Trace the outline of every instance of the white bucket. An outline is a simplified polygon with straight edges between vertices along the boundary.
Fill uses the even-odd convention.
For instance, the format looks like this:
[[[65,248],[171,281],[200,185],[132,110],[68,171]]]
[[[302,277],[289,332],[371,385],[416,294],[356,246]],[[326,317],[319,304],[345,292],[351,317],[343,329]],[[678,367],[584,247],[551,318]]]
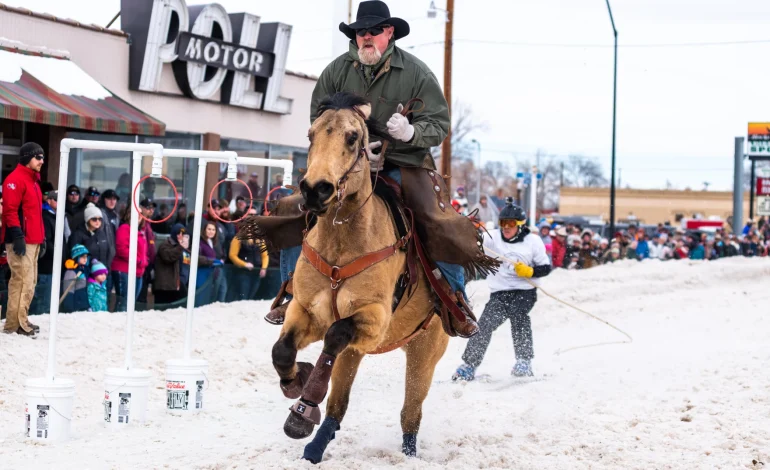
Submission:
[[[204,393],[208,386],[207,374],[208,370],[208,361],[200,359],[172,359],[166,361],[166,376],[167,412],[174,414],[193,414],[202,410],[204,403]]]
[[[33,378],[26,381],[24,389],[25,405],[25,434],[28,438],[40,441],[53,442],[67,441],[70,437],[72,414],[75,392],[75,383],[71,379],[57,378],[50,382],[45,378]]]
[[[146,421],[149,390],[151,375],[150,371],[139,369],[129,369],[111,368],[106,370],[104,385],[104,420],[107,426],[122,427],[130,423]]]

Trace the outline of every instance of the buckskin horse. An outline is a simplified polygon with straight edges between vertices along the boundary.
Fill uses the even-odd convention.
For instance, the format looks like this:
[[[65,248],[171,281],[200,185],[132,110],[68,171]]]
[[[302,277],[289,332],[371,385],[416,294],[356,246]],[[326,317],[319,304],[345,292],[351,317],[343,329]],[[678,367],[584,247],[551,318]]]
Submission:
[[[293,294],[279,338],[272,350],[273,364],[280,378],[280,386],[286,398],[299,399],[293,406],[283,428],[288,437],[298,439],[309,437],[317,423],[321,425],[313,440],[305,447],[304,458],[318,464],[344,417],[357,370],[364,356],[402,348],[406,354],[406,393],[401,415],[404,454],[415,457],[423,403],[428,393],[436,365],[445,352],[449,338],[436,315],[429,284],[423,271],[408,269],[407,256],[412,229],[405,235],[398,233],[397,223],[387,203],[379,197],[372,197],[374,191],[367,155],[369,136],[367,123],[371,110],[367,100],[356,95],[340,93],[324,101],[309,132],[308,166],[300,188],[305,200],[305,209],[317,217],[316,225],[305,233],[302,252],[293,277]],[[316,365],[296,362],[297,351],[321,339],[325,344]],[[394,310],[394,293],[406,271],[412,271],[409,287]],[[326,417],[322,424],[319,406],[326,396],[330,378],[331,390],[326,407]]]

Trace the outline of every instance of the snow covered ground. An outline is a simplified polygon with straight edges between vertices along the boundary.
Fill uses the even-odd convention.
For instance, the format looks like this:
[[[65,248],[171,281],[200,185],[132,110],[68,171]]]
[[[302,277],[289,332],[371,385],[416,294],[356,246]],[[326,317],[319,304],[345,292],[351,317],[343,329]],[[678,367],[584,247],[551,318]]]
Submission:
[[[508,323],[498,330],[479,373],[492,375],[488,382],[459,385],[448,381],[467,342],[454,338],[437,369],[436,381],[427,400],[418,445],[419,459],[405,458],[400,452],[401,436],[399,416],[403,394],[404,359],[401,351],[365,359],[354,387],[348,414],[319,468],[518,468],[529,469],[770,468],[770,259],[732,258],[715,262],[625,262],[581,272],[557,272],[545,280],[544,289],[627,330],[635,338],[633,344],[596,347],[555,355],[556,349],[624,338],[609,328],[542,295],[533,313],[536,381],[513,379],[508,375],[514,360]],[[14,335],[0,335],[0,469],[58,468],[97,469],[180,468],[312,468],[300,458],[306,442],[287,439],[281,430],[292,400],[282,398],[269,355],[279,330],[261,320],[269,303],[243,302],[202,308],[195,317],[195,354],[210,361],[210,387],[206,392],[207,411],[197,416],[184,418],[165,415],[164,361],[182,353],[184,311],[137,313],[135,364],[153,371],[148,423],[116,432],[104,429],[102,404],[104,369],[122,364],[125,316],[87,313],[60,317],[59,371],[77,382],[73,426],[74,440],[56,445],[37,445],[23,439],[23,380],[44,374],[48,332],[48,317],[35,317],[43,331],[36,341]],[[478,313],[490,295],[484,282],[468,286]],[[299,359],[314,363],[320,349],[319,343],[300,353]]]

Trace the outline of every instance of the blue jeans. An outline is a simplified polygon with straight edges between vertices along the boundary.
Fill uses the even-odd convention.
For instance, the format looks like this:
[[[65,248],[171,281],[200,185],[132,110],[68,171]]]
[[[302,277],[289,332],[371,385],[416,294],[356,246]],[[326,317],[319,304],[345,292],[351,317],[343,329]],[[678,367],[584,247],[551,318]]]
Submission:
[[[260,285],[261,281],[258,270],[250,271],[243,268],[235,268],[232,278],[232,301],[250,300],[254,300]]]
[[[464,270],[462,266],[441,262],[436,262],[437,266],[451,287],[454,292],[461,291],[466,298],[464,276]],[[301,252],[301,246],[281,250],[280,255],[281,280],[283,282],[288,279],[288,273],[294,271]],[[401,173],[399,168],[393,168],[383,172],[383,175],[395,180],[400,185],[402,182]],[[291,299],[291,296],[286,297]]]
[[[49,313],[51,299],[52,281],[52,275],[38,274],[38,279],[36,284],[34,297],[31,303],[29,310],[29,315],[37,315],[47,313]]]
[[[117,300],[116,311],[119,312],[123,312],[127,311],[128,275],[127,273],[116,272],[112,272],[111,275],[113,283],[115,287]],[[135,299],[137,299],[142,285],[142,277],[136,277]]]

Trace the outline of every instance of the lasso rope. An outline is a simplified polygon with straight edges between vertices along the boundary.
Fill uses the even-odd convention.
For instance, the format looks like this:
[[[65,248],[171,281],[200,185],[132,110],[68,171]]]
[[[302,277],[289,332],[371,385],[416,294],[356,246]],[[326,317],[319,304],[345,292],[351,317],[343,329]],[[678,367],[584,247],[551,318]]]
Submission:
[[[629,344],[633,342],[633,338],[629,334],[605,320],[570,303],[560,299],[549,293],[529,279],[527,278],[522,278],[531,285],[539,290],[544,294],[549,297],[600,322],[625,335],[629,340],[595,343],[586,345],[571,347],[564,350],[558,349],[553,353],[557,355],[571,351],[593,347],[616,344]],[[484,249],[488,252],[513,265],[515,265],[516,262],[504,256],[485,246]]]

